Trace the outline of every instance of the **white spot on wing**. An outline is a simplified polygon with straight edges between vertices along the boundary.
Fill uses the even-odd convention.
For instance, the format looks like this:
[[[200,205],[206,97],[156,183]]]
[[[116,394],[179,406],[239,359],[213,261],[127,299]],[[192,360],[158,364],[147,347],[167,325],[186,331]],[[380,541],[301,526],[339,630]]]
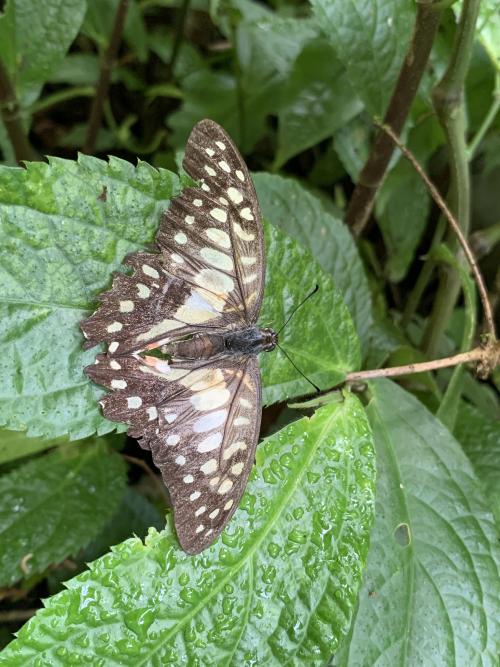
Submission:
[[[157,270],[150,266],[146,264],[142,264],[142,270],[144,274],[156,279],[159,279],[159,274]]]
[[[205,151],[211,158],[215,153],[215,151],[214,150],[210,148],[206,148]]]
[[[111,342],[108,348],[108,350],[110,353],[114,353],[118,348],[119,347],[119,343],[116,341],[112,341],[114,342]]]
[[[238,416],[233,422],[235,426],[239,426],[246,425],[250,423],[250,420],[246,417],[242,416]]]
[[[203,433],[218,427],[222,425],[225,421],[227,417],[228,411],[226,410],[219,410],[210,413],[201,417],[194,422],[193,426],[193,430],[198,433]]]
[[[190,215],[186,215],[184,219],[187,224],[192,225],[195,221],[195,220],[194,216]]]
[[[192,493],[189,498],[191,502],[193,502],[198,499],[201,495],[202,494],[198,491],[196,491]]]
[[[119,370],[121,369],[121,365],[115,360],[111,360],[110,363],[110,368],[112,368],[114,370]]]
[[[180,440],[180,436],[176,434],[172,434],[167,437],[166,440],[167,445],[171,446],[175,446]]]
[[[193,483],[194,479],[193,475],[189,475],[191,474],[187,475],[183,478],[183,482],[187,484]]]
[[[138,294],[139,298],[144,299],[149,297],[150,295],[150,291],[149,287],[148,287],[142,283],[137,283],[136,288],[137,286]]]
[[[241,226],[239,223],[235,222],[233,225],[235,231],[238,237],[246,241],[251,241],[255,239],[255,234],[246,232]]]
[[[127,386],[127,382],[124,380],[117,379],[113,379],[111,382],[111,387],[114,389],[125,389]]]
[[[107,326],[107,332],[112,333],[120,331],[123,327],[123,324],[117,321],[116,321]]]
[[[184,326],[183,322],[179,322],[171,319],[165,319],[152,327],[147,331],[137,336],[137,340],[145,340],[156,337],[166,332],[180,328]]]
[[[223,253],[212,248],[201,248],[200,254],[205,261],[210,264],[222,270],[227,271],[232,271],[234,267],[232,259],[227,255]]]
[[[180,455],[176,457],[175,462],[178,465],[183,466],[186,462],[186,458],[182,455]]]
[[[242,182],[245,180],[243,172],[240,170],[236,170],[236,172],[235,172],[238,179]]]
[[[132,409],[136,409],[142,406],[142,399],[137,396],[127,397],[127,404],[128,408]]]
[[[158,416],[158,412],[156,407],[154,406],[150,406],[152,407],[147,408],[146,412],[147,412],[149,420],[150,421],[156,419]]]
[[[125,300],[119,302],[119,308],[120,312],[126,313],[131,312],[134,310],[134,304],[132,300]]]
[[[251,208],[246,207],[242,209],[239,213],[242,218],[248,221],[250,221],[254,220],[254,217],[250,209]]]
[[[206,510],[206,506],[202,506],[196,510],[195,515],[197,517],[204,513]]]
[[[240,404],[244,407],[248,408],[252,407],[252,405],[250,401],[243,397],[242,396],[239,400]]]
[[[257,274],[255,273],[251,274],[249,274],[244,277],[242,282],[245,284],[249,284],[253,282],[254,282],[257,277]]]
[[[250,266],[256,263],[257,259],[256,257],[248,256],[244,256],[240,257],[240,259],[241,263],[245,266]]]
[[[203,531],[204,529],[204,525],[200,524],[196,529],[196,531],[195,531],[197,534]]]
[[[204,168],[206,172],[207,172],[209,176],[213,176],[212,177],[216,175],[216,173],[214,169],[207,165],[205,165]]]
[[[226,149],[226,145],[223,142],[219,141],[215,141],[216,145],[222,150],[224,150]]]
[[[244,441],[238,441],[233,443],[225,449],[223,456],[223,460],[227,460],[233,456],[237,451],[244,451],[248,448]]]
[[[218,515],[220,513],[220,509],[218,507],[209,514],[209,516],[210,519],[215,519]]]
[[[196,410],[205,411],[214,409],[226,404],[230,397],[230,393],[228,389],[224,388],[213,388],[198,393],[191,396],[190,401]]]
[[[234,503],[234,501],[235,500],[231,499],[224,505],[224,510],[226,510],[226,511],[230,509]]]
[[[193,205],[196,207],[201,207],[202,205],[202,200],[200,199],[194,199],[193,201]]]
[[[218,469],[218,464],[217,460],[215,458],[211,459],[210,459],[200,467],[200,471],[204,473],[206,475],[212,474],[214,472]]]
[[[200,271],[195,277],[195,283],[201,287],[218,294],[230,292],[234,287],[234,283],[231,277],[215,269],[205,268]]]
[[[209,436],[199,443],[197,450],[200,453],[206,453],[218,448],[222,441],[222,433],[218,432]]]
[[[236,188],[232,187],[227,188],[227,193],[233,203],[237,204],[241,203],[243,200],[243,196],[241,192]]]
[[[180,264],[184,263],[184,261],[183,257],[176,253],[172,253],[171,256],[171,258],[175,263]]]
[[[229,166],[226,161],[223,160],[218,163],[222,170],[226,172],[226,173],[230,173],[231,171],[230,167]]]
[[[210,227],[205,230],[206,235],[212,242],[221,247],[228,249],[231,247],[231,243],[229,235],[224,231],[218,228]]]
[[[210,215],[219,222],[224,223],[227,221],[227,213],[223,209],[217,208],[215,208],[210,211]]]
[[[174,239],[178,244],[183,245],[187,243],[187,235],[182,232],[178,232],[174,237]]]
[[[233,486],[233,481],[229,479],[225,479],[221,484],[218,489],[217,492],[218,494],[223,495],[229,492]]]
[[[239,462],[231,467],[231,473],[236,476],[239,476],[242,472],[244,467],[244,463],[243,462]]]

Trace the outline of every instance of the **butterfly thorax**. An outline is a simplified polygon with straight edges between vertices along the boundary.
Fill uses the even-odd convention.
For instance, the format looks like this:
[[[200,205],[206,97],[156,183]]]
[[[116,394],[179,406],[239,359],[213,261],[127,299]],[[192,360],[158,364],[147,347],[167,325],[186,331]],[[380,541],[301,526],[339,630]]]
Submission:
[[[254,355],[264,351],[271,351],[277,345],[277,334],[271,329],[253,326],[228,332],[218,333],[198,333],[187,339],[172,342],[162,347],[162,351],[178,359],[210,359],[219,355]]]

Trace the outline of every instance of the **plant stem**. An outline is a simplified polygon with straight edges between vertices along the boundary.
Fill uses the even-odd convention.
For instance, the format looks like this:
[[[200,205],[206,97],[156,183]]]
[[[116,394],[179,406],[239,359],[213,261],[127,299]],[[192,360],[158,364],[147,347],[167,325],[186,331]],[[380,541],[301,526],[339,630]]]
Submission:
[[[157,476],[151,469],[146,462],[141,459],[135,457],[130,455],[122,454],[123,459],[141,468],[151,479],[159,490],[161,495],[165,502],[166,506],[170,506],[171,504],[166,488]]]
[[[113,28],[108,46],[101,60],[100,75],[95,94],[89,118],[86,140],[83,148],[83,152],[92,154],[95,150],[97,135],[101,124],[103,112],[103,104],[108,95],[111,71],[115,61],[121,41],[124,27],[126,14],[128,6],[128,0],[120,0],[116,13]]]
[[[167,67],[168,71],[168,78],[172,78],[174,74],[174,70],[183,40],[187,15],[190,2],[190,0],[182,0],[177,23],[174,42],[170,59]]]
[[[456,216],[460,230],[459,240],[465,249],[461,236],[465,239],[468,235],[470,220],[470,181],[467,146],[465,138],[466,126],[463,91],[473,45],[480,0],[464,0],[449,65],[443,77],[433,91],[433,100],[436,111],[446,136],[449,153],[450,175],[450,187],[448,196],[449,206]],[[438,290],[423,338],[423,347],[429,356],[435,356],[455,305],[460,289],[460,280],[456,271],[448,266],[440,269],[440,278]],[[489,317],[491,310],[486,307],[485,312],[490,333],[494,333],[493,316]],[[456,251],[457,247],[455,236],[448,235],[448,245],[452,251]],[[485,287],[481,280],[478,284],[484,308],[488,298],[484,299]]]
[[[409,364],[401,366],[352,372],[346,375],[345,382],[353,382],[375,378],[384,377],[393,377],[430,371],[458,365],[459,364],[489,360],[491,356],[487,349],[478,347],[467,352],[432,361]]]
[[[467,152],[469,161],[473,159],[477,149],[500,109],[500,72],[497,71],[495,81],[495,89],[493,95],[493,101],[490,108],[474,138],[471,141],[468,147]]]
[[[432,197],[441,210],[445,218],[449,223],[461,246],[468,261],[475,279],[480,295],[488,329],[492,339],[495,340],[496,336],[493,313],[483,278],[476,260],[465,235],[442,197],[437,189],[427,176],[418,162],[412,154],[400,141],[392,129],[383,124],[381,127],[400,149],[415,169],[428,189]]]
[[[94,86],[76,86],[74,87],[68,88],[47,96],[34,103],[28,110],[32,113],[36,113],[61,103],[78,97],[93,97],[95,92]]]
[[[31,145],[29,141],[21,120],[20,110],[16,95],[8,74],[1,60],[0,61],[0,108],[3,122],[13,148],[17,162],[24,160],[37,161],[39,157]]]
[[[429,0],[420,0],[417,4],[417,13],[412,38],[383,122],[389,126],[399,135],[402,130],[426,67],[440,20],[440,4]],[[347,209],[345,221],[352,228],[354,233],[359,236],[368,222],[374,203],[377,191],[382,183],[394,150],[393,144],[384,132],[380,130],[376,133],[370,155],[362,170]]]
[[[40,609],[17,609],[0,612],[0,623],[13,623],[27,620],[36,614]]]

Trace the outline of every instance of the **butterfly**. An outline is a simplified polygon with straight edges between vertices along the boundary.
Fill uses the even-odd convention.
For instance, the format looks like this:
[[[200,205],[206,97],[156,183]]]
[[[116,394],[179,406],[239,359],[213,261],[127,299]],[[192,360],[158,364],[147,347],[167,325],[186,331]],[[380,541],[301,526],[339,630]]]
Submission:
[[[94,381],[111,391],[100,401],[105,418],[129,424],[128,434],[138,439],[141,447],[151,450],[154,463],[159,468],[171,498],[177,536],[183,549],[190,554],[199,553],[217,539],[237,508],[253,464],[261,422],[261,382],[257,354],[275,348],[278,336],[272,329],[256,327],[263,297],[265,262],[261,216],[253,182],[241,155],[226,132],[212,120],[202,120],[193,128],[186,146],[183,168],[200,186],[185,188],[180,196],[173,199],[163,216],[155,239],[157,252],[138,251],[126,257],[123,263],[133,271],[115,275],[111,289],[99,296],[101,304],[94,314],[80,323],[89,348],[104,341],[108,347],[85,372]]]

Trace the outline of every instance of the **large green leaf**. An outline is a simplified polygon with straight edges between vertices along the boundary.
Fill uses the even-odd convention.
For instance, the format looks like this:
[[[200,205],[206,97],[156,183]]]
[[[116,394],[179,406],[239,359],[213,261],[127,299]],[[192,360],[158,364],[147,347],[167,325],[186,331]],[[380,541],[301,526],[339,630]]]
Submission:
[[[97,403],[102,391],[86,379],[81,370],[94,359],[95,350],[82,351],[83,340],[78,324],[92,309],[96,296],[110,284],[113,271],[119,268],[125,255],[150,243],[169,200],[180,190],[178,177],[164,170],[158,171],[143,162],[136,167],[113,157],[108,163],[82,156],[77,163],[51,158],[50,164],[32,163],[25,169],[0,168],[0,282],[3,286],[0,302],[0,342],[4,350],[0,363],[0,423],[14,430],[27,430],[28,435],[54,437],[69,433],[73,439],[108,432],[117,426],[101,417]],[[347,310],[329,278],[303,249],[279,233],[268,230],[268,298],[261,319],[277,327],[303,296],[318,283],[321,287],[320,293],[287,327],[283,338],[305,373],[309,373],[324,387],[341,381],[346,372],[359,364],[358,342]],[[265,383],[270,385],[265,395],[267,403],[309,391],[310,386],[278,352],[263,362]]]
[[[59,443],[53,439],[49,440],[42,438],[31,438],[22,433],[16,431],[0,430],[0,465],[50,448]]]
[[[0,30],[1,58],[13,82],[19,101],[25,106],[35,101],[53,69],[61,62],[75,37],[83,21],[86,5],[85,0],[20,0],[7,0],[4,13],[0,18]]]
[[[0,656],[0,665],[27,667],[43,663],[58,667],[80,661],[106,665],[272,665],[295,664],[322,665],[348,628],[366,554],[373,511],[374,463],[371,433],[362,407],[356,397],[346,394],[343,402],[321,408],[312,418],[298,420],[261,444],[251,480],[238,511],[219,541],[197,557],[186,556],[179,548],[169,526],[162,534],[152,530],[144,545],[140,539],[130,539],[90,566],[90,570],[67,583],[68,589],[45,602],[45,607],[20,630],[18,637]]]
[[[455,434],[473,465],[477,474],[483,485],[498,526],[500,531],[500,421],[489,418],[483,414],[476,408],[463,401],[458,412],[455,428]]]
[[[308,191],[296,181],[278,176],[264,173],[254,174],[254,179],[263,214],[270,221],[301,244],[309,249],[325,271],[331,274],[347,305],[356,325],[357,331],[363,345],[367,343],[372,323],[370,290],[361,260],[351,234],[342,222],[326,211],[320,200]],[[308,287],[305,283],[300,292],[305,296]]]
[[[411,395],[387,380],[371,383],[372,399],[368,408],[368,415],[374,432],[378,472],[376,518],[358,609],[350,633],[336,659],[338,666],[403,665],[407,667],[426,665],[497,665],[500,636],[500,602],[499,551],[493,518],[487,508],[481,487],[459,445],[446,428]]]
[[[125,487],[125,467],[121,458],[110,451],[103,441],[97,441],[62,447],[49,454],[32,460],[0,478],[0,539],[2,546],[0,553],[0,586],[10,585],[24,576],[42,572],[48,565],[62,561],[89,543],[110,518],[117,507]]]
[[[284,94],[285,100],[278,114],[279,124],[277,153],[274,164],[279,167],[293,156],[329,137],[340,127],[353,118],[362,108],[362,102],[353,89],[343,66],[338,59],[332,46],[325,39],[316,39],[306,44],[296,60],[289,80],[285,88]]]
[[[369,112],[375,115],[383,115],[394,86],[412,32],[415,3],[411,0],[364,0],[362,3],[342,0],[310,0],[318,21],[347,70],[354,88],[362,98]]]

